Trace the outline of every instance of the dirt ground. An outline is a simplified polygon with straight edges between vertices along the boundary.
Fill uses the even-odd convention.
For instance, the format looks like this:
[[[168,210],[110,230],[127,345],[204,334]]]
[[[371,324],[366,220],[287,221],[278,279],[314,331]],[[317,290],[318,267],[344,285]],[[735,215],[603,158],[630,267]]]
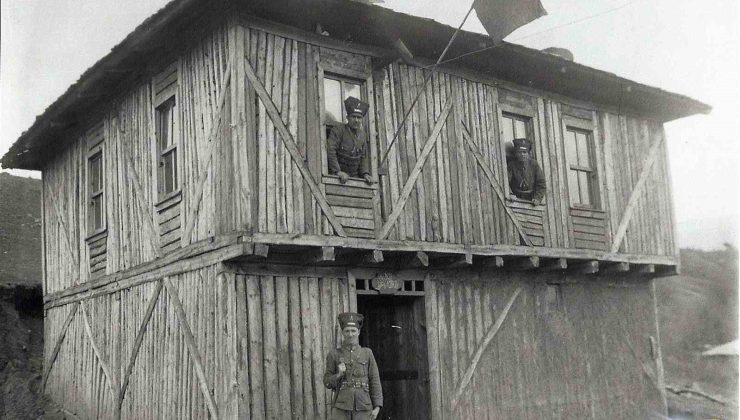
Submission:
[[[56,419],[71,418],[63,413],[48,397],[40,398],[39,394],[43,368],[43,314],[41,310],[41,295],[40,290],[28,288],[0,288],[0,387],[3,391],[0,395],[0,419]]]

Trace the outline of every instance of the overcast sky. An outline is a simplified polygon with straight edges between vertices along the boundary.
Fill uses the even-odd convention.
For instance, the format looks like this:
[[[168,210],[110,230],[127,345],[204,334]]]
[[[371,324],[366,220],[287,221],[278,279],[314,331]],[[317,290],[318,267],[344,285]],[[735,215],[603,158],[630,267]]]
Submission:
[[[678,222],[717,218],[736,220],[738,205],[738,134],[740,130],[740,44],[738,34],[738,0],[587,0],[541,0],[549,15],[513,32],[507,41],[538,49],[554,46],[567,48],[574,53],[575,61],[643,83],[695,98],[713,106],[712,114],[685,118],[666,125]],[[125,2],[109,0],[6,0],[1,2],[0,97],[0,155],[4,154],[10,146],[44,109],[63,93],[78,77],[145,19],[165,4],[167,0],[129,0]],[[384,7],[458,26],[472,0],[386,0]],[[474,13],[463,28],[473,31],[484,32]]]

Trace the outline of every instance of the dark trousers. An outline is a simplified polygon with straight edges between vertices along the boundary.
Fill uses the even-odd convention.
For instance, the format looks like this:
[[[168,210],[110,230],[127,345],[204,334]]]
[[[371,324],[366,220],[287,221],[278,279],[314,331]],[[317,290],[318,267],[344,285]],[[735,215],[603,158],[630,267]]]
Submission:
[[[330,420],[369,420],[371,415],[372,410],[358,411],[349,411],[332,407]]]

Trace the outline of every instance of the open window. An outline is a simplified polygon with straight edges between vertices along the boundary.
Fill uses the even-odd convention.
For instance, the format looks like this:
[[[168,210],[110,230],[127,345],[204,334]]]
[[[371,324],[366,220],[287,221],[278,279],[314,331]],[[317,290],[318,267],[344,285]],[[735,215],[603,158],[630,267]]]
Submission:
[[[520,199],[513,194],[509,185],[508,172],[509,165],[513,164],[515,157],[515,152],[513,140],[519,138],[527,138],[532,144],[530,155],[532,159],[537,159],[536,145],[539,141],[536,131],[536,109],[530,97],[501,89],[499,93],[500,97],[499,110],[499,140],[505,156],[505,178],[502,183],[507,196],[507,205],[517,217],[523,230],[531,244],[537,246],[546,246],[547,228],[545,220],[545,206],[541,204],[534,207],[530,200]],[[524,244],[524,238],[520,236],[519,243]]]
[[[377,199],[377,184],[367,184],[364,179],[351,177],[346,183],[342,184],[338,176],[329,174],[327,154],[327,140],[333,128],[347,123],[344,100],[351,96],[370,104],[362,123],[365,134],[365,155],[369,162],[369,170],[373,178],[377,176],[377,161],[373,115],[375,111],[372,99],[372,70],[370,57],[322,47],[318,66],[319,88],[319,115],[323,137],[320,142],[320,171],[318,165],[318,161],[312,162],[314,154],[309,151],[309,166],[313,166],[315,175],[320,173],[321,187],[332,210],[348,236],[355,237],[374,238],[376,228],[380,226]],[[330,229],[324,229],[325,233],[330,234]]]
[[[533,123],[531,115],[524,115],[520,113],[506,112],[502,112],[500,120],[500,139],[505,151],[506,160],[505,164],[507,168],[515,160],[513,140],[519,138],[527,138],[534,145],[535,139],[533,133]],[[510,202],[521,202],[529,205],[528,200],[521,200],[512,194],[510,188],[508,178],[504,183],[504,187]],[[537,159],[534,146],[530,149],[530,155],[533,159]]]
[[[324,145],[329,137],[332,129],[347,123],[347,117],[344,105],[344,101],[349,97],[354,97],[368,103],[366,81],[331,73],[324,73],[323,82],[324,100],[323,107]],[[369,117],[367,113],[363,120],[363,129],[365,133],[366,145],[366,153],[370,154]],[[328,162],[324,161],[322,172],[325,176],[329,175]],[[357,177],[352,179],[356,179],[363,182],[362,178]],[[373,111],[369,109],[368,113]]]
[[[365,82],[337,75],[325,73],[323,81],[324,87],[324,114],[325,134],[327,137],[333,127],[347,122],[344,106],[344,100],[351,96],[367,102],[364,83]]]

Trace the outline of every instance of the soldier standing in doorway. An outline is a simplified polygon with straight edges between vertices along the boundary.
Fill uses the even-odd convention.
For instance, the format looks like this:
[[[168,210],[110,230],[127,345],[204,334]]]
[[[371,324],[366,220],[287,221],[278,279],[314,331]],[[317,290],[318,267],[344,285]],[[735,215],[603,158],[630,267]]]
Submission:
[[[342,344],[340,348],[331,350],[326,359],[324,381],[325,386],[334,391],[330,420],[375,420],[383,404],[382,389],[377,365],[372,350],[359,346],[359,335],[364,317],[357,313],[342,313],[337,316],[342,332]]]
[[[375,181],[370,173],[370,155],[367,131],[363,129],[363,119],[369,108],[368,104],[354,97],[349,96],[344,102],[345,109],[347,116],[347,123],[333,127],[327,140],[327,157],[329,173],[337,175],[343,185],[351,177],[363,178],[367,184],[371,184]]]
[[[531,157],[531,142],[524,138],[513,139],[515,156],[513,160],[508,162],[508,175],[510,190],[517,198],[530,201],[534,205],[538,205],[542,203],[546,189],[546,184],[543,172],[536,160]]]

